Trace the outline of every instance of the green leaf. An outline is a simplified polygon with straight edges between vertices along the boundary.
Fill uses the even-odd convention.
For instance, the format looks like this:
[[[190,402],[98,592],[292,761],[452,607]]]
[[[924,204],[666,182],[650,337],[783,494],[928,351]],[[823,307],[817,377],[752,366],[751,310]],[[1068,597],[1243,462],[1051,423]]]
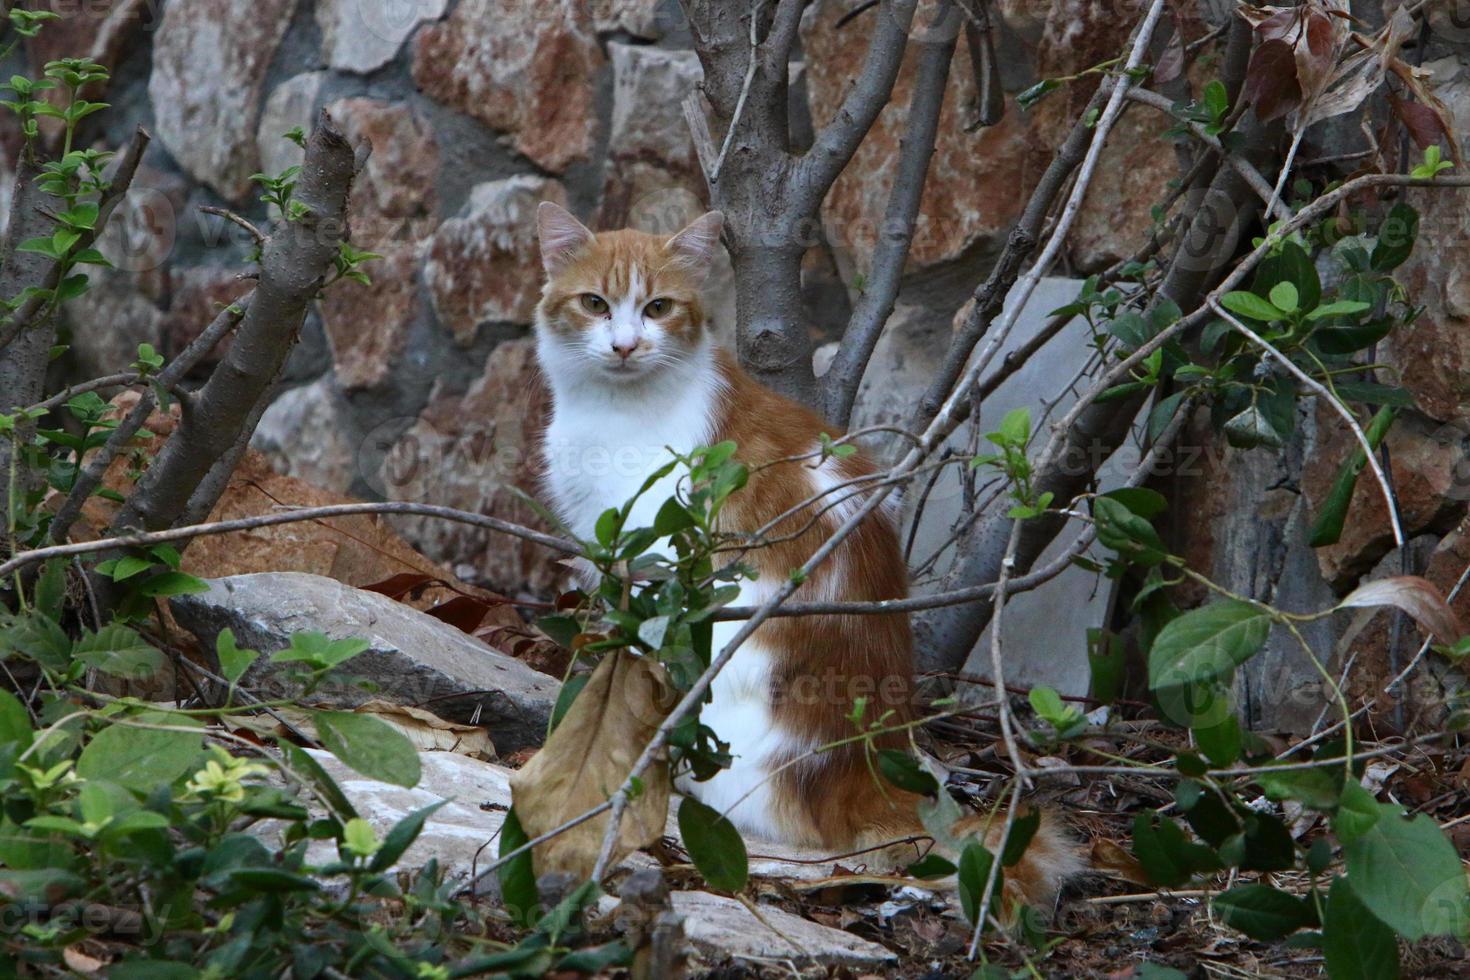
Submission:
[[[539,895],[533,863],[532,853],[528,850],[500,867],[497,871],[504,905],[514,921],[526,927],[533,926],[539,917]],[[499,856],[503,858],[529,843],[530,837],[525,833],[513,806],[506,815],[500,836]]]
[[[549,731],[554,731],[571,707],[576,698],[587,684],[591,677],[591,673],[581,673],[573,676],[562,685],[552,711],[549,723]]]
[[[596,541],[605,547],[609,548],[614,544],[621,519],[620,511],[616,508],[609,508],[601,513],[595,523],[594,532]]]
[[[974,924],[979,914],[986,882],[994,863],[994,855],[980,843],[972,840],[966,844],[961,853],[958,865],[958,888],[963,913],[968,921]],[[1000,913],[999,905],[1004,874],[997,869],[991,897],[991,912]]]
[[[1228,600],[1210,604],[1182,615],[1165,626],[1156,638],[1149,655],[1149,683],[1152,690],[1222,677],[1254,656],[1265,643],[1271,623],[1270,617],[1258,607],[1242,601]]]
[[[334,640],[322,633],[314,631],[302,631],[292,635],[290,648],[271,654],[270,661],[276,663],[304,662],[319,668],[331,668],[336,667],[369,648],[369,642],[359,638],[346,638]]]
[[[1369,911],[1411,942],[1427,935],[1460,935],[1470,928],[1470,896],[1458,853],[1432,818],[1422,813],[1407,821],[1396,806],[1379,803],[1380,816],[1366,832],[1342,845],[1349,885]]]
[[[1187,882],[1197,873],[1217,870],[1222,866],[1219,857],[1210,847],[1190,841],[1180,826],[1173,820],[1150,811],[1143,811],[1134,816],[1132,850],[1152,882],[1162,886],[1176,887]]]
[[[1039,830],[1042,818],[1040,810],[1032,810],[1024,815],[1016,817],[1002,849],[1001,858],[1003,867],[1012,867],[1018,864],[1023,857],[1027,848]]]
[[[1410,408],[1414,406],[1413,396],[1404,388],[1371,382],[1340,382],[1335,385],[1336,393],[1344,402],[1354,402],[1399,408]]]
[[[1280,252],[1262,261],[1252,284],[1252,290],[1256,295],[1270,294],[1273,288],[1282,283],[1288,283],[1296,289],[1298,300],[1294,307],[1304,311],[1311,310],[1320,303],[1322,291],[1320,279],[1314,263],[1307,251],[1295,242],[1287,241],[1282,244]]]
[[[1244,291],[1236,291],[1225,294],[1220,301],[1221,305],[1231,312],[1244,317],[1266,323],[1284,319],[1286,314],[1271,303],[1253,293]]]
[[[261,655],[258,651],[238,647],[233,630],[227,627],[216,638],[216,652],[222,676],[231,684],[235,684]]]
[[[1101,495],[1106,498],[1120,503],[1133,513],[1146,520],[1151,520],[1168,510],[1168,502],[1164,495],[1152,489],[1140,487],[1123,487]]]
[[[1265,942],[1275,941],[1311,924],[1310,911],[1303,900],[1285,892],[1262,884],[1249,884],[1231,889],[1213,899],[1213,907],[1226,924],[1257,940]]]
[[[1002,419],[997,431],[987,436],[991,441],[1001,446],[1024,447],[1029,440],[1031,427],[1030,410],[1026,406],[1009,411]]]
[[[1017,97],[1017,103],[1021,109],[1028,110],[1034,106],[1043,98],[1060,87],[1061,83],[1054,79],[1043,79],[1020,93]]]
[[[1269,294],[1270,303],[1283,313],[1290,314],[1297,312],[1299,308],[1299,296],[1297,288],[1292,282],[1283,281],[1273,286]]]
[[[137,575],[147,571],[153,567],[153,563],[148,560],[134,556],[125,556],[112,563],[104,563],[110,565],[107,574],[115,581],[124,581]]]
[[[1213,764],[1222,767],[1229,766],[1240,757],[1242,749],[1242,735],[1238,718],[1234,714],[1230,714],[1216,724],[1203,726],[1190,726],[1198,747]]]
[[[693,862],[709,886],[719,891],[738,892],[744,888],[748,879],[748,858],[743,840],[733,824],[718,812],[692,797],[686,797],[679,806],[678,821],[681,838]]]
[[[894,749],[879,750],[877,757],[877,767],[880,774],[889,782],[901,789],[924,796],[935,796],[939,791],[939,784],[931,774],[921,767],[917,760],[907,752]]]
[[[25,707],[12,693],[0,687],[0,745],[18,746],[22,750],[29,747],[33,738],[33,732],[30,716]]]
[[[441,800],[413,812],[395,824],[383,840],[380,847],[374,854],[369,870],[376,872],[386,871],[399,859],[419,836],[428,817],[450,801]]]
[[[1343,785],[1343,770],[1341,766],[1325,764],[1319,768],[1283,770],[1279,772],[1266,771],[1258,773],[1255,779],[1272,801],[1294,800],[1314,809],[1330,812],[1335,811],[1341,798]]]
[[[381,720],[368,714],[338,711],[315,711],[312,716],[320,741],[337,758],[356,771],[371,778],[410,788],[418,783],[421,773],[421,764],[417,751],[404,735]]]
[[[1308,314],[1307,319],[1313,322],[1329,317],[1354,315],[1371,309],[1371,304],[1357,301],[1341,300],[1318,307]]]
[[[694,518],[679,500],[675,498],[668,498],[660,508],[655,518],[654,529],[660,536],[668,536],[691,527],[695,524]]]
[[[1346,878],[1338,877],[1333,880],[1327,900],[1323,924],[1323,948],[1329,977],[1333,980],[1396,980],[1401,975],[1397,941],[1393,931],[1369,911],[1356,895]]]
[[[87,631],[75,646],[75,655],[89,665],[115,677],[139,679],[151,677],[163,666],[163,654],[131,629],[118,623],[112,623],[95,632]]]
[[[1117,498],[1105,496],[1094,499],[1093,510],[1100,542],[1127,558],[1145,565],[1156,565],[1162,562],[1167,552],[1157,532],[1147,520],[1139,516]]]
[[[941,879],[957,873],[956,865],[932,851],[919,860],[909,865],[906,870],[911,876],[923,879]]]
[[[1340,539],[1358,477],[1367,464],[1367,459],[1361,447],[1357,447],[1339,472],[1326,498],[1321,504],[1310,534],[1309,544],[1315,548],[1336,544]],[[1369,444],[1376,451],[1386,436],[1396,415],[1392,407],[1383,407],[1374,417],[1365,430]]]
[[[1223,429],[1229,443],[1238,448],[1248,449],[1261,447],[1280,448],[1284,445],[1284,440],[1267,416],[1255,403],[1225,422]]]
[[[1179,391],[1160,400],[1155,404],[1150,412],[1147,430],[1150,442],[1156,441],[1173,419],[1181,402],[1190,394],[1186,391]]]
[[[185,731],[130,727],[127,722],[192,729],[200,727],[190,716],[160,712],[145,712],[125,719],[117,719],[94,736],[82,750],[77,763],[77,774],[85,779],[104,779],[134,790],[148,791],[171,784],[194,766],[203,748],[202,734]]]
[[[210,587],[205,581],[183,572],[167,571],[150,578],[137,587],[138,594],[152,598],[163,598],[180,595],[207,593]]]
[[[231,869],[227,874],[227,880],[232,884],[256,891],[273,894],[306,893],[320,890],[320,884],[311,877],[276,868],[252,867]]]
[[[327,803],[336,816],[345,821],[357,816],[357,812],[336,781],[308,751],[288,741],[279,738],[278,743],[286,756],[291,770],[310,783]]]
[[[1417,238],[1419,226],[1419,214],[1414,208],[1400,202],[1392,207],[1379,229],[1377,242],[1372,252],[1371,263],[1374,270],[1380,272],[1391,271],[1406,261],[1412,252]]]

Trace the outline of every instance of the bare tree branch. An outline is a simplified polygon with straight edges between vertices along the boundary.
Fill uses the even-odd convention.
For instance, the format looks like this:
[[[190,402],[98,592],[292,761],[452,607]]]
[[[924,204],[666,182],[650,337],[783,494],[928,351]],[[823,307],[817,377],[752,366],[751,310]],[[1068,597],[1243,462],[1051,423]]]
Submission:
[[[139,126],[111,178],[111,186],[99,202],[99,211],[93,229],[82,234],[72,248],[73,253],[92,247],[104,230],[112,214],[124,199],[151,138],[147,131]],[[7,348],[15,339],[32,325],[37,317],[54,306],[52,298],[42,293],[33,295],[0,325],[0,350]],[[47,293],[51,293],[60,285],[64,267],[62,263],[53,261],[42,279],[27,285],[37,285]],[[22,194],[18,176],[15,189],[17,198]],[[8,297],[14,294],[3,292],[0,297]],[[15,244],[19,244],[26,239],[17,239]],[[48,215],[46,222],[53,221]]]
[[[1085,155],[1093,130],[1080,119],[1071,130],[1034,190],[989,277],[976,290],[964,321],[956,332],[940,369],[921,401],[909,428],[920,429],[935,416],[952,390],[974,350],[1003,306],[1007,295],[1019,277],[1022,266],[1039,242],[1046,219],[1056,199]],[[1094,95],[1083,115],[1083,120],[1095,110],[1100,111],[1111,89],[1111,83],[1104,83]]]
[[[128,447],[158,403],[152,388],[142,392],[138,402],[123,421],[112,431],[104,445],[89,457],[81,469],[66,499],[53,518],[49,534],[54,541],[64,541],[87,501],[100,484],[113,460]],[[187,375],[240,321],[253,298],[253,292],[219,312],[209,326],[160,372],[155,381],[166,390],[175,388]]]
[[[957,39],[951,31],[933,30],[923,42],[909,110],[906,132],[902,140],[898,163],[868,281],[840,342],[839,349],[822,381],[827,421],[846,429],[860,383],[882,332],[893,309],[909,253],[936,139],[941,111]],[[934,15],[934,27],[955,13],[951,0],[940,0]]]
[[[337,517],[368,514],[397,514],[436,518],[488,529],[519,538],[567,555],[579,555],[582,549],[577,543],[483,514],[442,506],[403,501],[353,503],[293,509],[246,518],[171,528],[150,532],[130,533],[93,541],[53,545],[21,552],[0,564],[0,577],[50,558],[89,554],[116,549],[190,540],[196,537]]]
[[[56,223],[50,215],[60,210],[61,200],[46,193],[38,183],[44,171],[35,146],[28,141],[21,151],[16,170],[8,230],[4,241],[0,243],[0,300],[14,301],[28,288],[39,289],[0,322],[0,412],[8,412],[36,402],[43,396],[46,370],[55,341],[55,322],[49,315],[54,306],[52,296],[62,281],[63,264],[38,253],[20,251],[20,246],[30,239],[51,236]],[[150,137],[140,126],[114,171],[110,188],[102,198],[93,230],[82,235],[72,248],[79,250],[92,246],[126,193]],[[33,486],[34,474],[17,470],[12,475],[15,441],[27,438],[32,425],[22,422],[11,438],[0,438],[0,529],[9,527],[13,492],[24,493]]]
[[[817,133],[812,147],[797,166],[795,176],[801,187],[800,200],[814,210],[846,165],[888,101],[900,67],[917,4],[916,0],[884,0],[876,16],[876,24],[861,74],[842,102],[832,120]],[[952,4],[942,4],[944,17],[954,17]]]
[[[802,303],[801,259],[813,240],[821,202],[888,99],[902,59],[917,0],[883,0],[862,71],[837,114],[805,156],[793,156],[788,116],[789,66],[804,0],[780,0],[772,14],[770,28],[752,56],[751,36],[759,37],[759,26],[744,4],[712,0],[684,0],[683,4],[704,72],[703,90],[710,106],[708,123],[690,125],[710,189],[711,203],[726,214],[725,237],[734,264],[737,293],[737,347],[743,367],[765,386],[815,407],[821,401],[811,363],[811,342]],[[721,134],[721,150],[714,150],[714,134]],[[693,101],[686,103],[686,116],[699,106]]]
[[[155,530],[175,525],[188,509],[198,513],[193,496],[212,468],[244,438],[296,341],[310,302],[317,296],[346,236],[346,202],[355,171],[354,150],[324,111],[311,135],[293,200],[307,210],[293,219],[280,222],[262,251],[259,283],[229,351],[193,400],[184,403],[180,424],[118,513],[113,527]]]

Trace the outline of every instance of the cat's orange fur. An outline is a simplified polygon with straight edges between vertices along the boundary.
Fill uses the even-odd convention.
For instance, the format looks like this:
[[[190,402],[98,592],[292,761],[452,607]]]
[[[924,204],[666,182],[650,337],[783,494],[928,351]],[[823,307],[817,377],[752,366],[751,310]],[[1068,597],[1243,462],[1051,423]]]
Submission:
[[[863,479],[876,471],[862,454],[818,461],[808,458],[823,434],[840,435],[810,410],[761,386],[724,351],[699,354],[709,342],[700,294],[719,231],[719,214],[709,214],[672,239],[628,230],[592,234],[556,205],[541,205],[542,247],[549,275],[538,317],[539,342],[556,403],[558,386],[567,402],[606,377],[611,401],[664,398],[662,372],[670,372],[668,384],[707,384],[712,394],[706,443],[732,439],[752,473],[748,486],[731,497],[722,515],[728,529],[748,533],[776,522],[744,559],[759,571],[758,582],[782,582],[862,503]],[[861,742],[810,755],[805,749],[850,737],[856,732],[850,716],[858,699],[866,699],[866,717],[898,725],[916,716],[911,633],[906,614],[777,618],[764,624],[747,643],[771,659],[766,692],[768,716],[788,747],[761,760],[773,772],[769,809],[757,825],[775,829],[786,842],[842,852],[925,833],[915,810],[920,798],[880,782]],[[907,593],[907,576],[892,512],[883,508],[857,527],[799,589],[794,598],[860,601],[900,598]],[[1054,821],[1047,820],[1018,865],[1005,870],[1010,896],[1049,906],[1061,881],[1080,866],[1074,848]],[[962,822],[956,833],[980,832],[994,849],[1002,820],[978,813]],[[907,733],[891,732],[876,739],[882,748],[908,745]],[[736,751],[743,731],[717,731]],[[668,299],[668,309],[654,317],[651,302]],[[562,488],[563,499],[598,492]],[[557,461],[549,456],[550,477],[555,485]],[[743,646],[730,664],[733,669],[747,652]],[[695,375],[677,373],[693,362]],[[631,288],[640,294],[622,303]],[[685,787],[700,795],[701,783]]]

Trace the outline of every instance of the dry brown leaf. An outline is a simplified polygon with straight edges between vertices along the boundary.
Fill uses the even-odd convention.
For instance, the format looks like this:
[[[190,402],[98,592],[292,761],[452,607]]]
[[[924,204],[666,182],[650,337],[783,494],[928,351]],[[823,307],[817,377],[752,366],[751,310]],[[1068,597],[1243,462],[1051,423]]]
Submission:
[[[371,714],[401,733],[420,751],[440,751],[451,752],[486,761],[496,759],[496,751],[487,731],[481,726],[448,721],[425,709],[392,703],[381,699],[372,699],[352,709],[358,713]],[[252,733],[263,738],[290,737],[293,733],[283,725],[283,721],[308,738],[315,740],[317,736],[311,706],[278,706],[270,713],[234,716],[229,725],[237,734]]]
[[[1438,589],[1428,581],[1418,576],[1399,576],[1370,582],[1356,589],[1340,603],[1339,608],[1356,608],[1390,606],[1400,609],[1409,615],[1427,632],[1443,643],[1453,644],[1466,634],[1457,617]]]
[[[68,946],[63,951],[63,959],[68,968],[78,973],[87,974],[97,973],[109,964],[107,962],[84,953],[76,946]]]
[[[1142,866],[1135,857],[1119,844],[1106,839],[1097,839],[1091,846],[1091,868],[1101,873],[1142,885],[1150,885],[1148,877]]]
[[[621,649],[603,659],[543,748],[510,778],[514,808],[526,833],[534,839],[607,800],[620,786],[674,704],[673,691],[662,667],[652,660]],[[667,759],[659,760],[643,774],[644,792],[626,807],[613,857],[614,862],[659,838],[665,827],[671,783]],[[570,871],[581,879],[591,876],[609,820],[606,814],[583,823],[533,850],[537,874],[552,870]]]
[[[391,703],[380,699],[373,699],[353,709],[355,712],[372,714],[407,737],[419,751],[447,751],[487,761],[495,757],[495,750],[488,733],[483,727],[448,721],[424,709]]]

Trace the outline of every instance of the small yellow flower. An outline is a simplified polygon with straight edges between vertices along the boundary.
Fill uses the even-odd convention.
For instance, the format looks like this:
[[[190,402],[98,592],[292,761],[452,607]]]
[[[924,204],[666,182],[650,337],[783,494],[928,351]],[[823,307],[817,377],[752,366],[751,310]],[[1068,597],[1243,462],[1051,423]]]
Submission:
[[[266,767],[231,755],[220,747],[211,745],[210,748],[215,757],[206,763],[205,767],[194,774],[186,785],[186,790],[193,795],[236,803],[243,802],[245,793],[244,781],[247,777],[268,773]]]

